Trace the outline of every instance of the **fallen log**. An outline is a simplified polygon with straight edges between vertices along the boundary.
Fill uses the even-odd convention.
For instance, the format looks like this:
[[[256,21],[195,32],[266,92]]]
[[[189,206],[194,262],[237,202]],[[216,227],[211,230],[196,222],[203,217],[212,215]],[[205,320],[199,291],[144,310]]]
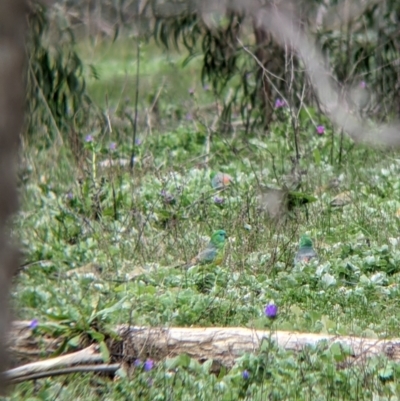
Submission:
[[[46,372],[53,371],[61,367],[77,365],[83,364],[84,365],[103,361],[103,356],[98,352],[98,348],[94,343],[92,345],[79,351],[65,355],[41,361],[31,363],[6,371],[3,376],[7,381],[14,382],[18,382],[21,377],[31,377],[29,376],[40,377],[35,374],[43,373],[46,377]],[[71,372],[77,372],[76,368],[75,370],[71,370]]]
[[[95,344],[80,351],[62,356],[24,365],[6,372],[5,376],[9,381],[17,382],[55,375],[74,373],[80,371],[115,372],[119,367],[121,363],[128,364],[139,358],[143,359],[150,358],[157,360],[174,357],[181,354],[186,354],[190,357],[199,361],[213,360],[212,371],[218,370],[220,366],[231,368],[242,354],[258,352],[263,341],[267,340],[273,342],[277,346],[289,351],[300,351],[308,347],[315,347],[323,341],[327,349],[337,343],[346,353],[348,363],[363,363],[368,358],[376,356],[384,356],[393,361],[400,361],[400,339],[380,339],[310,333],[302,333],[282,331],[255,330],[247,328],[233,327],[185,328],[174,327],[166,328],[135,327],[127,325],[120,325],[115,329],[120,339],[108,343],[110,353],[113,364],[102,364],[103,358]],[[14,332],[11,349],[19,355],[23,354],[23,350],[29,349],[29,357],[33,356],[32,347],[33,341],[31,337],[37,337],[32,335],[28,337],[29,322],[15,322],[13,326]],[[19,340],[15,336],[19,333],[24,333]],[[45,344],[52,344],[51,339],[47,338]],[[35,344],[44,344],[39,338]],[[25,346],[28,341],[29,347]]]
[[[284,350],[300,351],[309,346],[314,347],[323,340],[328,348],[335,343],[339,343],[353,361],[359,362],[373,356],[384,356],[395,361],[400,361],[400,339],[378,339],[324,334],[255,330],[247,328],[233,327],[185,328],[155,328],[133,327],[123,325],[118,327],[117,332],[122,339],[124,357],[130,356],[137,357],[145,354],[158,359],[176,356],[183,353],[200,361],[212,359],[216,363],[228,367],[232,367],[236,359],[244,353],[253,353],[258,351],[263,339],[268,339]]]
[[[31,329],[31,321],[13,321],[8,338],[7,346],[12,356],[13,362],[12,360],[13,365],[35,361],[51,355],[56,351],[62,343],[64,339],[59,337],[53,338],[47,335],[39,335]]]

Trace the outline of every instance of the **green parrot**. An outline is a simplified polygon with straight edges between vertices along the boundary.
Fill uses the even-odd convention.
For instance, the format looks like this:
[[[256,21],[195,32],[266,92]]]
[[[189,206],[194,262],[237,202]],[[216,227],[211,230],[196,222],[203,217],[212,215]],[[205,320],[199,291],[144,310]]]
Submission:
[[[205,249],[199,252],[197,256],[192,259],[186,266],[188,268],[198,264],[203,265],[211,264],[216,265],[221,264],[224,258],[224,254],[227,234],[224,230],[217,230],[211,235],[210,241]]]
[[[302,235],[300,239],[299,248],[299,249],[296,254],[294,259],[294,263],[295,265],[299,263],[308,263],[311,259],[316,258],[317,260],[318,256],[317,254],[314,250],[312,241],[310,237],[306,235]]]

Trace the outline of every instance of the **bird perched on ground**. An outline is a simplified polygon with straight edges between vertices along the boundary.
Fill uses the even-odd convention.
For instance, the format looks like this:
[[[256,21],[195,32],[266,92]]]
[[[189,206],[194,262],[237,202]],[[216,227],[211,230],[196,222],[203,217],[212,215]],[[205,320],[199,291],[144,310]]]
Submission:
[[[327,192],[330,191],[335,190],[340,187],[341,181],[341,177],[337,177],[339,178],[334,178],[330,180],[329,181],[326,185],[323,185],[316,188],[315,193],[317,195],[322,195]]]
[[[69,278],[76,277],[81,279],[85,279],[96,280],[100,278],[104,270],[103,266],[93,262],[89,262],[89,263],[83,266],[69,270],[64,273],[57,272],[51,275],[52,278]]]
[[[226,188],[228,186],[232,183],[233,179],[229,174],[218,172],[212,172],[210,176],[211,180],[211,185],[214,189],[219,190]]]
[[[203,265],[209,264],[218,265],[222,263],[224,256],[225,246],[225,242],[227,235],[224,230],[218,230],[213,233],[207,246],[205,249],[198,253],[198,255],[191,260],[185,267],[188,268],[198,264]]]
[[[316,258],[317,260],[318,256],[314,250],[312,241],[310,237],[306,235],[302,235],[300,239],[299,248],[299,249],[296,254],[294,259],[294,263],[295,265],[299,263],[308,263],[311,259]]]
[[[330,203],[331,206],[336,207],[342,207],[351,203],[352,201],[352,196],[350,192],[351,191],[344,191],[335,196]]]

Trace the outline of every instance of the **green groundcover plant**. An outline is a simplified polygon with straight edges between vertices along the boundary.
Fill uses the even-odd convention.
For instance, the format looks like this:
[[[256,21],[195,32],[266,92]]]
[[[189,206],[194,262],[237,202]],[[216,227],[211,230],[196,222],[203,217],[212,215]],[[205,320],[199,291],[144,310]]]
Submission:
[[[237,326],[269,330],[288,330],[379,338],[398,337],[400,268],[399,233],[400,158],[398,152],[355,145],[346,135],[341,136],[316,109],[304,106],[299,113],[298,150],[295,146],[292,118],[288,105],[280,99],[276,99],[273,123],[268,133],[261,130],[245,134],[240,125],[227,135],[210,130],[217,107],[212,94],[192,78],[200,69],[195,63],[179,71],[179,84],[173,89],[181,63],[179,54],[160,55],[150,46],[144,48],[139,107],[139,128],[132,146],[133,107],[123,90],[117,94],[118,81],[129,85],[133,79],[125,65],[135,56],[125,42],[126,60],[119,60],[120,75],[102,78],[102,67],[118,62],[112,57],[89,55],[83,42],[78,49],[88,62],[98,63],[99,79],[87,74],[88,90],[103,111],[79,126],[81,153],[77,156],[72,147],[26,140],[21,153],[20,184],[21,209],[12,225],[23,251],[23,262],[12,293],[17,318],[31,320],[34,336],[49,335],[66,339],[56,353],[71,351],[91,342],[99,343],[105,360],[111,355],[106,340],[116,337],[115,326],[124,323],[143,326]],[[266,337],[258,353],[242,355],[231,369],[213,367],[213,360],[201,363],[184,355],[159,361],[150,355],[135,361],[133,373],[129,378],[121,370],[113,378],[94,374],[77,374],[22,383],[14,387],[8,399],[41,400],[133,400],[344,400],[396,400],[399,393],[399,366],[381,356],[359,364],[348,364],[349,350],[323,343],[296,353],[279,349]],[[291,203],[279,221],[270,217],[258,200],[261,185],[289,192],[293,198],[308,201]],[[223,263],[186,266],[206,245],[215,229],[227,232]],[[295,265],[294,260],[302,234],[311,238],[317,257]],[[229,185],[217,188],[212,185],[213,171],[229,175]],[[287,183],[296,171],[302,177],[293,192]],[[347,201],[336,207],[345,192]],[[97,54],[105,54],[101,44]]]

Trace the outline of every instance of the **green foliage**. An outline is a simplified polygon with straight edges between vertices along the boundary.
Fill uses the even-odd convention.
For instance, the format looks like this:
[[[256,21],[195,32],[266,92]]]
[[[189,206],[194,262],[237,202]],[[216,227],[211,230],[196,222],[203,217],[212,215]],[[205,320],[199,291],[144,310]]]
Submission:
[[[27,86],[28,90],[27,95],[27,134],[37,139],[41,137],[50,144],[59,135],[58,139],[66,138],[70,130],[76,130],[87,121],[91,100],[87,95],[84,74],[84,68],[81,60],[74,48],[74,38],[72,29],[68,26],[66,21],[60,14],[49,16],[50,11],[39,2],[32,2],[28,20],[29,28]]]
[[[197,119],[180,121],[174,129],[142,129],[135,150],[134,169],[129,170],[131,127],[122,117],[128,108],[121,107],[121,111],[109,116],[112,132],[96,125],[92,115],[79,129],[92,135],[84,145],[84,156],[78,168],[69,151],[59,148],[56,159],[46,150],[30,145],[22,150],[28,173],[21,190],[21,210],[13,224],[14,233],[21,241],[26,264],[19,273],[12,296],[18,318],[40,321],[32,335],[49,334],[63,340],[58,353],[94,342],[101,345],[104,361],[111,355],[107,340],[115,337],[115,326],[121,323],[155,326],[237,326],[268,330],[293,330],[344,335],[397,337],[399,324],[400,264],[397,211],[400,207],[399,158],[397,153],[356,146],[345,135],[342,141],[314,108],[302,109],[298,140],[300,158],[296,161],[293,128],[288,110],[278,110],[269,137],[255,130],[250,137],[241,126],[232,137],[215,132],[211,137]],[[398,392],[398,366],[382,358],[374,358],[361,365],[347,364],[351,350],[321,343],[298,354],[279,349],[267,338],[258,352],[242,355],[231,369],[220,368],[207,360],[202,364],[184,355],[156,362],[154,368],[146,371],[141,364],[129,375],[119,372],[115,381],[103,376],[81,374],[23,383],[13,389],[12,398],[36,400],[105,399],[181,400],[350,399],[393,398]],[[260,184],[282,187],[294,168],[302,172],[297,195],[308,203],[293,209],[284,224],[278,226],[259,210],[256,198]],[[223,228],[228,234],[227,258],[221,266],[182,268],[205,244],[214,230]],[[292,266],[300,233],[310,234],[321,261],[302,266]],[[214,191],[210,182],[211,171],[224,171],[233,177],[233,184],[222,191]],[[330,204],[339,191],[352,193],[352,202],[341,208],[332,208]],[[264,306],[272,299],[280,309],[277,318],[271,322],[264,316]],[[101,271],[90,275],[75,270],[89,263],[102,265]],[[178,99],[169,106],[191,113],[200,105],[189,104],[186,111]],[[325,135],[317,135],[310,117],[326,126]],[[340,187],[317,191],[333,178],[338,178]],[[214,108],[203,114],[205,120],[213,118]],[[161,60],[155,77],[165,68]],[[155,80],[153,92],[160,82]]]
[[[171,41],[178,49],[182,43],[189,54],[183,63],[183,67],[198,56],[202,56],[201,80],[203,84],[210,83],[216,96],[223,101],[224,106],[221,115],[221,130],[231,121],[233,114],[237,114],[239,110],[243,120],[247,121],[248,129],[252,119],[252,126],[264,121],[265,116],[255,105],[262,103],[260,92],[263,88],[263,80],[254,72],[260,69],[257,63],[246,53],[238,40],[245,15],[240,12],[229,10],[227,15],[217,21],[207,24],[198,13],[188,14],[184,13],[174,18],[166,18],[161,15],[157,17],[154,30],[154,36],[157,42],[168,48]],[[256,53],[257,44],[248,44],[249,50]],[[268,46],[267,43],[260,46]],[[276,86],[280,88],[279,82]]]
[[[253,193],[260,171],[253,169],[259,159],[272,172],[263,177],[274,184],[273,163],[268,148],[259,147],[257,153],[242,154],[241,161],[233,160],[223,169],[234,177],[235,185],[217,194],[210,185],[210,170],[197,169],[190,161],[201,155],[203,136],[182,126],[177,132],[149,137],[138,146],[138,157],[133,176],[117,167],[99,168],[101,158],[114,160],[129,155],[129,149],[123,145],[111,153],[97,138],[86,144],[88,150],[96,154],[96,158],[88,157],[85,178],[78,183],[54,181],[56,176],[69,176],[71,167],[62,162],[41,183],[32,181],[25,190],[24,213],[14,226],[22,238],[28,261],[37,263],[20,273],[14,299],[21,307],[20,318],[39,318],[38,332],[65,338],[58,353],[92,341],[103,343],[115,324],[131,321],[138,325],[199,325],[238,326],[361,335],[396,334],[400,317],[397,313],[400,255],[396,248],[389,247],[380,235],[382,225],[394,236],[397,231],[396,205],[387,191],[399,190],[396,179],[399,164],[379,161],[380,153],[360,148],[350,155],[345,185],[359,195],[354,203],[337,212],[329,207],[330,193],[325,193],[309,205],[308,219],[302,208],[294,208],[295,215],[284,231],[277,231],[257,214],[255,199],[246,195]],[[342,349],[308,350],[302,357],[268,347],[259,355],[243,357],[233,370],[220,376],[213,376],[194,361],[183,359],[182,366],[166,368],[162,363],[152,372],[138,372],[131,381],[124,379],[115,386],[107,385],[106,391],[118,398],[131,391],[138,397],[153,399],[168,390],[175,398],[193,393],[220,399],[233,395],[234,399],[266,396],[262,388],[268,388],[272,398],[291,398],[295,389],[287,384],[295,380],[300,369],[310,387],[309,398],[325,393],[324,379],[332,383],[329,392],[334,397],[353,385],[334,364],[343,362]],[[216,227],[224,227],[234,241],[229,245],[227,261],[220,267],[209,270],[198,267],[185,271],[174,266],[193,257],[201,246],[198,237],[208,237]],[[315,136],[304,143],[303,151],[319,148],[322,156],[319,164],[308,164],[304,188],[314,189],[331,168],[325,155],[331,149],[323,143],[331,138]],[[292,266],[293,255],[298,246],[298,237],[289,237],[293,231],[310,233],[321,256],[321,263],[296,268]],[[93,261],[105,266],[101,275],[93,278],[64,275],[68,270]],[[288,154],[287,137],[277,124],[272,142],[277,160]],[[280,315],[271,327],[263,316],[263,307],[271,298],[279,305]],[[366,373],[366,380],[386,386],[378,377],[391,377],[378,361],[372,372]],[[224,140],[215,137],[210,152],[225,146]],[[156,170],[143,164],[145,154],[151,155]],[[213,203],[216,194],[226,200],[220,207]],[[242,370],[250,371],[250,379],[242,379]],[[44,387],[53,392],[57,381],[52,386],[49,381]],[[390,319],[380,319],[384,307]],[[164,193],[173,194],[174,203],[170,202]],[[374,195],[376,186],[385,196]],[[366,177],[376,177],[372,183]],[[187,383],[183,388],[177,383]]]
[[[270,122],[271,116],[270,111],[276,97],[283,97],[289,100],[291,107],[295,110],[301,107],[303,102],[310,106],[314,106],[315,102],[305,74],[301,67],[301,61],[292,58],[292,54],[278,46],[267,32],[257,28],[255,23],[247,24],[245,9],[236,9],[228,7],[224,15],[220,15],[193,10],[185,3],[168,3],[169,9],[175,7],[173,14],[159,12],[154,1],[153,8],[156,20],[154,34],[156,41],[167,49],[173,45],[177,48],[183,47],[189,52],[184,65],[202,55],[201,79],[203,83],[209,82],[215,94],[224,106],[220,117],[222,123],[220,129],[227,129],[234,116],[240,113],[249,132],[256,127]],[[316,33],[317,41],[332,69],[334,78],[338,83],[338,87],[346,87],[352,91],[347,101],[355,103],[363,115],[370,115],[384,119],[398,115],[399,103],[397,57],[399,45],[396,33],[397,26],[398,2],[391,0],[387,0],[382,5],[372,4],[362,13],[347,23],[338,22],[332,27],[319,26]],[[308,18],[314,23],[313,16],[319,14],[327,18],[337,18],[335,11],[337,1],[331,1],[324,4],[320,2],[304,1],[298,4],[297,19],[309,13]],[[359,86],[362,81],[367,89],[359,93]],[[293,65],[288,67],[287,60],[290,58]]]
[[[399,22],[392,16],[397,15],[399,8],[398,2],[392,0],[384,1],[385,6],[381,7],[376,4],[368,8],[361,17],[338,30],[321,31],[318,35],[318,42],[321,46],[324,53],[328,56],[335,75],[340,83],[347,86],[358,85],[363,81],[374,96],[365,100],[365,104],[361,105],[365,112],[369,112],[383,119],[397,115],[399,102],[397,86],[398,79],[398,70],[395,63],[397,58],[399,42],[398,35],[394,35]]]

